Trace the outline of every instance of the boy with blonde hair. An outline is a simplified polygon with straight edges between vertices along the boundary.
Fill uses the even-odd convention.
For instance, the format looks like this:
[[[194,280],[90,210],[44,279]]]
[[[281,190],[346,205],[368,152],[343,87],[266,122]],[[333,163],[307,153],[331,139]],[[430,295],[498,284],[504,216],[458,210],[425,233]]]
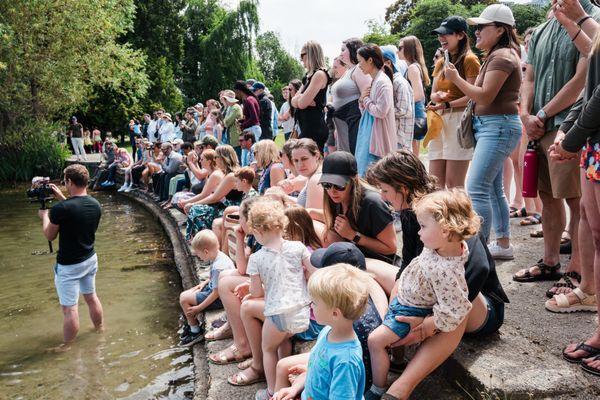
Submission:
[[[318,270],[312,274],[308,284],[309,295],[312,299],[312,309],[318,323],[326,326],[319,334],[316,344],[311,350],[307,371],[298,376],[291,387],[280,390],[275,397],[277,399],[289,396],[296,396],[303,390],[301,399],[351,399],[362,400],[365,387],[365,370],[362,358],[362,349],[352,323],[364,313],[368,300],[368,274],[348,264],[336,264],[329,267]]]
[[[180,346],[191,346],[204,338],[204,332],[197,319],[197,315],[203,311],[222,308],[222,304],[218,296],[217,286],[220,273],[222,271],[235,268],[234,264],[229,257],[220,251],[218,237],[210,230],[202,230],[196,234],[191,243],[194,254],[199,257],[202,261],[211,263],[210,270],[210,278],[202,282],[198,285],[181,293],[180,296],[180,304],[182,309],[185,314],[187,322],[180,337]]]

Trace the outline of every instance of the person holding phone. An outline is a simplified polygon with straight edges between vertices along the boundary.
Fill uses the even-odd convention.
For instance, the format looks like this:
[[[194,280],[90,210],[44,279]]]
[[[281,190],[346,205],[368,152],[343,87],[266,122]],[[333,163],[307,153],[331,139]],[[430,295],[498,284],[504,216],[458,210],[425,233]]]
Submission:
[[[324,240],[326,247],[335,242],[347,241],[352,242],[364,253],[365,257],[378,259],[392,263],[397,249],[393,219],[390,207],[382,200],[381,196],[375,189],[359,178],[356,160],[352,154],[342,151],[337,151],[324,158],[322,172],[319,183],[324,188],[323,203],[323,209],[326,228]]]
[[[473,149],[463,149],[459,144],[456,132],[466,105],[469,99],[462,90],[446,77],[444,65],[446,61],[443,56],[436,63],[433,73],[433,80],[431,102],[427,108],[438,112],[443,118],[443,127],[439,136],[431,140],[428,146],[429,168],[430,173],[437,177],[440,188],[463,187],[469,164],[473,154]],[[432,32],[438,36],[442,51],[447,51],[449,61],[454,64],[461,78],[473,85],[479,73],[480,65],[478,58],[472,51],[468,33],[466,20],[459,16],[450,16],[444,20],[440,26]]]

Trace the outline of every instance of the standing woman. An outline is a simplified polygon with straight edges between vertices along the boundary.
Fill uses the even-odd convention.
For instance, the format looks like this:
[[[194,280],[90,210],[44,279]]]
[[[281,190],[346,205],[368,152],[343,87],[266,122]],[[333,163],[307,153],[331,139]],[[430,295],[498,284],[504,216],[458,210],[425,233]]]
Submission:
[[[242,132],[251,132],[255,138],[255,142],[258,142],[262,132],[259,122],[260,108],[258,100],[253,92],[247,87],[245,82],[240,80],[234,84],[234,91],[237,99],[241,101],[243,105],[243,118],[239,121]]]
[[[413,36],[408,36],[399,41],[398,51],[399,57],[408,64],[408,68],[406,76],[411,85],[413,92],[415,128],[412,145],[413,153],[418,156],[420,149],[420,142],[424,137],[427,131],[426,126],[425,98],[426,99],[424,87],[428,87],[431,83],[427,68],[425,63],[423,49],[421,43],[417,37]]]
[[[335,110],[334,115],[334,121],[336,132],[336,146],[337,150],[345,151],[355,154],[356,142],[361,113],[358,101],[362,92],[370,87],[372,79],[370,75],[364,74],[358,66],[357,50],[364,45],[363,40],[356,38],[350,38],[343,42],[339,60],[347,66],[347,70],[341,78],[333,84],[331,89],[332,97],[332,103]]]
[[[242,119],[243,115],[241,106],[238,104],[239,102],[235,97],[235,93],[231,90],[225,90],[222,97],[223,101],[227,107],[224,118],[224,126],[227,130],[229,139],[229,143],[234,149],[239,159],[241,159],[241,149],[239,141],[240,135],[240,128],[238,125],[238,121]]]
[[[476,142],[472,167],[469,173],[467,187],[475,210],[483,219],[482,232],[488,241],[493,221],[494,226],[496,242],[490,246],[491,255],[499,259],[510,259],[514,258],[510,243],[509,220],[509,209],[503,188],[503,163],[519,143],[522,128],[518,108],[519,93],[522,79],[520,59],[520,47],[514,26],[515,22],[511,9],[504,5],[495,4],[485,8],[480,17],[469,19],[469,23],[476,26],[476,47],[486,54],[486,61],[475,83],[471,84],[461,78],[455,66],[451,64],[445,68],[445,76],[452,82],[475,103],[473,111],[473,131]]]
[[[473,149],[463,149],[458,142],[457,130],[468,99],[464,92],[445,76],[444,65],[444,56],[436,62],[433,74],[434,79],[432,89],[431,100],[432,104],[428,108],[437,111],[441,114],[443,121],[443,127],[439,136],[431,140],[428,147],[429,167],[430,173],[436,177],[441,188],[463,187],[470,160],[473,155]],[[471,50],[469,37],[467,33],[467,24],[465,19],[459,16],[452,16],[445,19],[439,28],[432,32],[437,35],[443,51],[448,50],[450,61],[456,68],[461,78],[472,85],[479,74],[480,64],[478,58]]]
[[[359,61],[358,65],[362,72],[372,77],[372,84],[363,91],[359,99],[359,103],[364,112],[360,123],[356,149],[356,158],[359,176],[364,176],[369,164],[396,150],[398,145],[394,109],[393,86],[393,72],[391,68],[385,65],[383,55],[380,47],[371,43],[360,48],[357,55]]]
[[[296,108],[295,117],[298,122],[300,129],[300,138],[312,138],[318,145],[322,152],[329,133],[324,116],[324,109],[326,102],[327,87],[331,79],[327,73],[327,69],[322,49],[320,44],[314,41],[309,41],[303,46],[300,56],[302,62],[307,72],[302,81],[302,86],[297,94],[293,97],[291,102],[292,106]]]

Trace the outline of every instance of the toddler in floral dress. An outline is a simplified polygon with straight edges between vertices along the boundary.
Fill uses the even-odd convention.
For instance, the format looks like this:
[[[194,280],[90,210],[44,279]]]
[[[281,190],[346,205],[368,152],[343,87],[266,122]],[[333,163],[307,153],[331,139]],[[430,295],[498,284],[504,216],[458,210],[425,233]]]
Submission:
[[[419,236],[424,245],[422,253],[411,261],[398,280],[392,293],[398,292],[392,299],[383,324],[370,334],[368,340],[373,376],[373,385],[365,394],[365,400],[378,399],[384,394],[390,362],[386,348],[408,335],[411,326],[407,323],[397,321],[396,316],[424,317],[432,313],[436,331],[452,332],[461,324],[473,306],[469,300],[464,265],[468,257],[468,247],[464,240],[476,234],[480,225],[480,219],[473,210],[470,199],[464,191],[454,189],[431,193],[414,202],[413,206],[420,226]]]

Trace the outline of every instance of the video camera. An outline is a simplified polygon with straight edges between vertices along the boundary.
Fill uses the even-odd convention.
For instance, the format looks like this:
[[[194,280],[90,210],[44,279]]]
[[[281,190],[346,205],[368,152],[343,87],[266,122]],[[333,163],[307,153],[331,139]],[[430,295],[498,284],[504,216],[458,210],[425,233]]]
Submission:
[[[54,197],[54,193],[50,185],[50,178],[46,177],[34,177],[32,180],[32,186],[27,191],[27,196],[32,203],[39,202],[41,206],[41,209],[46,209],[46,202],[51,201]]]

